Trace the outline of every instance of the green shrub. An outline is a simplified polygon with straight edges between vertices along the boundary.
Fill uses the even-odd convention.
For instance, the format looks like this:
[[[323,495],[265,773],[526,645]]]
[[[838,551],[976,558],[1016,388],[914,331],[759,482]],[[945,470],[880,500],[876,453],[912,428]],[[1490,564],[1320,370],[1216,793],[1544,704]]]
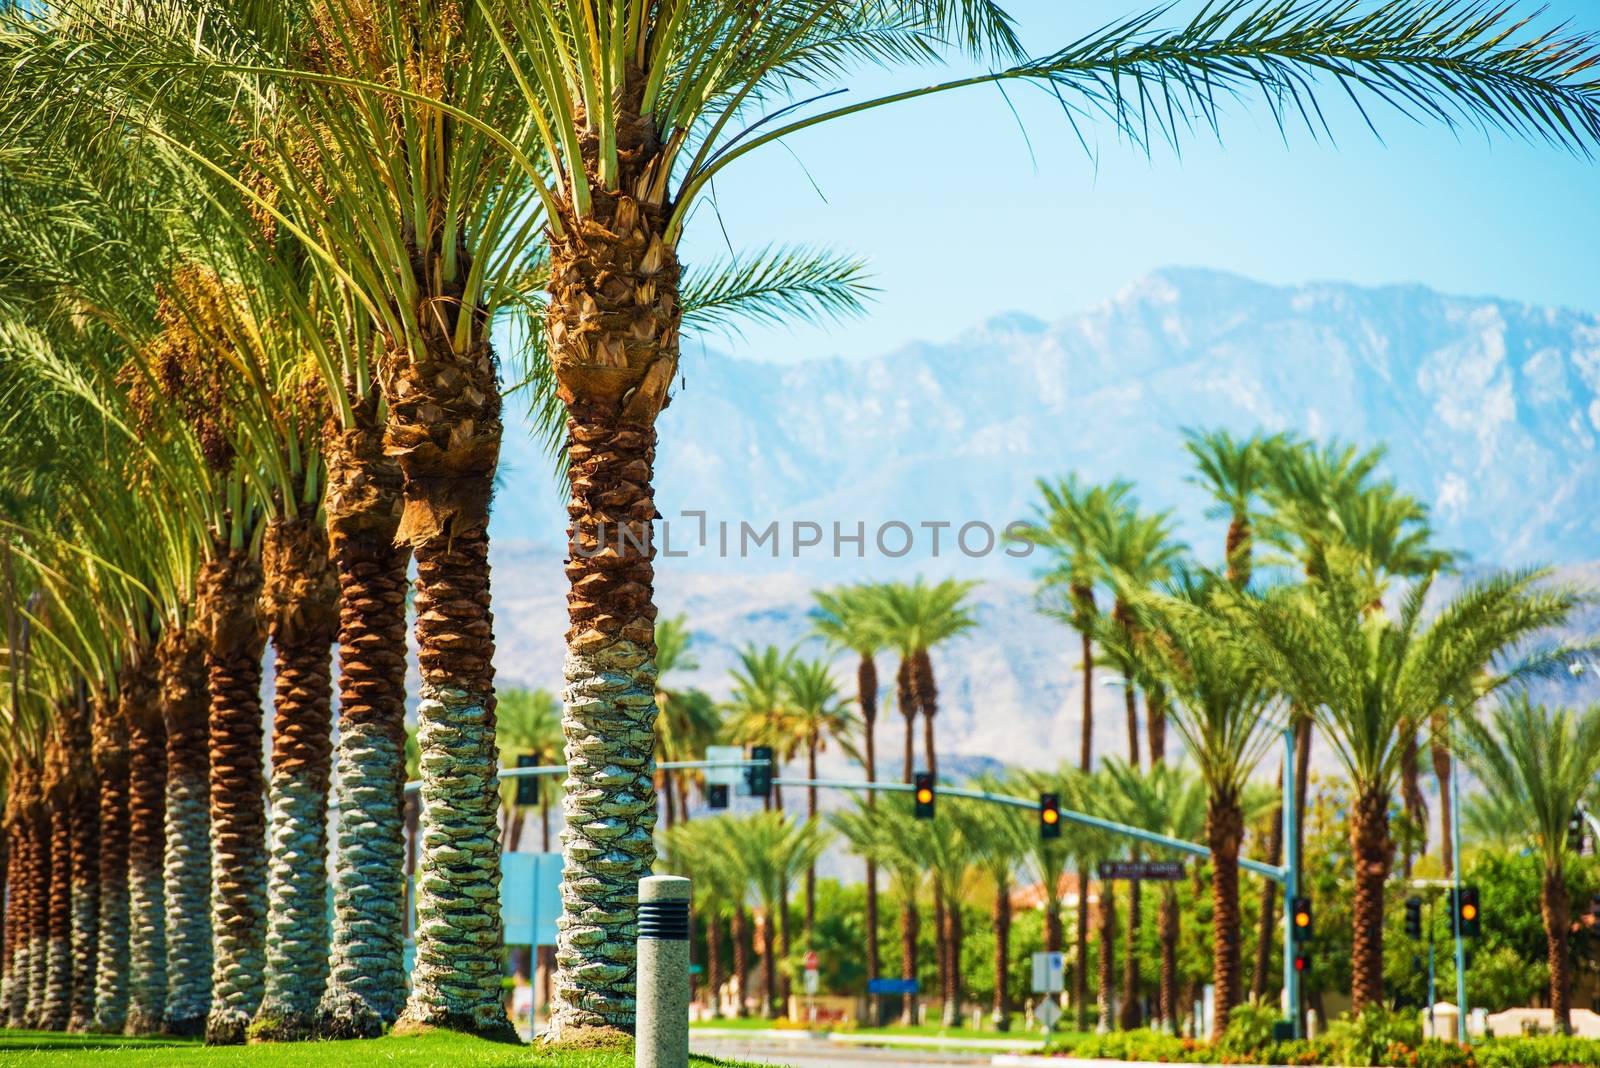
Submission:
[[[1330,1025],[1326,1037],[1338,1064],[1358,1068],[1389,1065],[1411,1065],[1411,1054],[1422,1044],[1421,1022],[1416,1013],[1408,1010],[1392,1011],[1380,1006],[1369,1006],[1358,1015],[1342,1019]]]
[[[1476,1063],[1472,1048],[1452,1041],[1433,1039],[1427,1039],[1416,1048],[1417,1068],[1475,1068]]]
[[[1227,1029],[1216,1043],[1219,1054],[1229,1063],[1259,1063],[1272,1044],[1273,1025],[1280,1018],[1276,1007],[1263,1002],[1248,1002],[1236,1006],[1231,1010]]]
[[[1478,1068],[1548,1068],[1552,1066],[1600,1066],[1600,1040],[1548,1035],[1542,1036],[1492,1039],[1479,1044],[1474,1050]]]

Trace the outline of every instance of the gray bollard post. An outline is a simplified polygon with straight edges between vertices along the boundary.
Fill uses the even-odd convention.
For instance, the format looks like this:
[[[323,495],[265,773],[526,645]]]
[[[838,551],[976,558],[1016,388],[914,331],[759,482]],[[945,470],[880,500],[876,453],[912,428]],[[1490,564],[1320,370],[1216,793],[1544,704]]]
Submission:
[[[690,900],[691,880],[675,876],[649,876],[639,881],[637,966],[636,1068],[688,1068],[688,1052]]]

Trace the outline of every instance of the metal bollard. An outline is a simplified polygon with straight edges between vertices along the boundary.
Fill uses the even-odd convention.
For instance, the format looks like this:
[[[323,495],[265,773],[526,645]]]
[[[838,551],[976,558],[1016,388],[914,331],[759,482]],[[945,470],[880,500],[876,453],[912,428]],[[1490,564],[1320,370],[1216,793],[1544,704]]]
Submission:
[[[637,964],[636,1068],[688,1068],[688,1043],[690,903],[690,879],[673,876],[649,876],[639,881]]]

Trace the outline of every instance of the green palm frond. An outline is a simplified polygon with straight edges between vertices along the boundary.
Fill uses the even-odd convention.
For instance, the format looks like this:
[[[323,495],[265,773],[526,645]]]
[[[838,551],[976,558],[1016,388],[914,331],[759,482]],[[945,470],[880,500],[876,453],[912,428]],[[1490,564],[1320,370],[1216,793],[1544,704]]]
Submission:
[[[878,291],[868,283],[864,260],[806,246],[771,246],[688,272],[683,285],[684,324],[685,330],[719,330],[738,334],[741,322],[775,325],[853,318],[865,313],[867,303]]]

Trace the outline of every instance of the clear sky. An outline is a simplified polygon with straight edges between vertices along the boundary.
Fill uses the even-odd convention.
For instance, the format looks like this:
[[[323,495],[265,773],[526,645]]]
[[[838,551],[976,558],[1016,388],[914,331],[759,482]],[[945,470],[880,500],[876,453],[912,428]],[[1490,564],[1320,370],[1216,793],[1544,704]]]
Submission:
[[[705,203],[697,211],[683,252],[686,263],[725,253],[724,230],[736,250],[773,242],[818,243],[865,256],[881,293],[868,319],[820,328],[749,329],[742,339],[708,339],[714,346],[748,358],[786,360],[826,355],[873,356],[915,339],[944,339],[998,312],[1020,310],[1050,320],[1100,301],[1157,266],[1206,265],[1281,284],[1331,278],[1369,284],[1419,282],[1446,292],[1498,296],[1600,312],[1600,163],[1511,138],[1419,125],[1377,105],[1380,143],[1332,88],[1323,93],[1338,141],[1320,144],[1299,127],[1282,136],[1259,98],[1227,106],[1220,141],[1199,132],[1184,143],[1181,157],[1161,146],[1148,158],[1103,124],[1085,129],[1094,156],[1087,155],[1053,100],[1027,87],[1010,91],[1034,154],[998,91],[982,88],[889,108],[803,132],[783,147],[768,147],[737,162],[716,181],[716,213]],[[1146,5],[1138,0],[1012,0],[1029,51],[1049,50]],[[1545,18],[1600,32],[1600,2],[1551,0]],[[891,77],[872,73],[850,82],[852,96],[939,80],[938,73],[899,73]],[[1181,2],[1168,25],[1195,9]]]

